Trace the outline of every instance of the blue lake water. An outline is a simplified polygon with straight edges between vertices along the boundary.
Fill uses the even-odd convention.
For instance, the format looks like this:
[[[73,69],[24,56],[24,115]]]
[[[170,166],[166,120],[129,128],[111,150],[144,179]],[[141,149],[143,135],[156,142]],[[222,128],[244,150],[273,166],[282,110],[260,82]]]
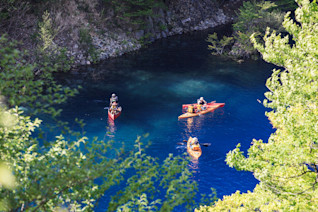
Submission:
[[[64,108],[63,119],[72,122],[76,117],[84,119],[86,126],[87,136],[91,138],[95,136],[105,140],[112,139],[119,143],[124,142],[128,148],[132,146],[137,136],[149,133],[148,139],[153,143],[146,152],[163,160],[170,153],[180,155],[187,151],[183,146],[177,143],[196,135],[201,143],[211,143],[210,147],[202,147],[202,155],[198,161],[191,161],[190,167],[199,186],[200,193],[210,194],[210,187],[215,188],[219,197],[229,195],[237,190],[245,192],[254,188],[257,181],[250,172],[239,172],[227,166],[225,162],[226,153],[235,148],[236,144],[241,143],[242,149],[246,152],[253,138],[267,140],[273,130],[264,114],[266,109],[256,99],[264,100],[265,84],[266,79],[270,76],[273,66],[262,61],[250,61],[240,64],[211,55],[207,48],[206,36],[214,30],[208,30],[163,39],[137,52],[108,60],[96,65],[81,68],[81,70],[72,74],[63,75],[63,80],[73,83],[82,85],[83,89],[79,95],[71,99]],[[202,96],[209,101],[224,102],[225,106],[203,116],[178,121],[178,117],[182,111],[181,105],[185,103],[192,103]],[[121,116],[112,123],[108,121],[106,108],[110,96],[114,91],[119,97],[119,101],[123,109]],[[107,204],[107,198],[100,200],[98,211],[104,211]]]

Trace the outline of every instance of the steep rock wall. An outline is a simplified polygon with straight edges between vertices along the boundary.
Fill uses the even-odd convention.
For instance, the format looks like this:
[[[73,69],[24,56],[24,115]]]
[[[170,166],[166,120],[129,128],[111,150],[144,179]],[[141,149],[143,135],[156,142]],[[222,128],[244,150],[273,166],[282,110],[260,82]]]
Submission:
[[[113,8],[105,6],[105,2],[100,0],[56,0],[53,4],[45,5],[39,4],[36,8],[38,15],[34,14],[33,10],[29,7],[25,7],[23,16],[19,16],[21,24],[17,23],[16,29],[3,27],[0,31],[1,34],[8,33],[10,37],[16,38],[24,43],[24,47],[31,52],[36,49],[39,44],[37,38],[39,27],[38,23],[42,21],[40,14],[47,10],[50,14],[55,31],[54,45],[67,48],[67,54],[74,59],[76,65],[90,64],[91,62],[121,55],[127,52],[136,50],[142,47],[143,44],[148,43],[160,38],[188,32],[196,30],[201,30],[231,22],[234,16],[233,9],[228,9],[235,5],[239,5],[243,0],[164,0],[166,7],[153,9],[154,16],[149,16],[145,18],[145,25],[142,29],[128,21],[122,21],[117,17]]]
[[[201,30],[232,22],[234,12],[227,14],[225,10],[234,5],[238,5],[243,1],[239,0],[231,0],[226,3],[221,4],[216,1],[208,0],[171,0],[165,2],[167,9],[159,9],[155,12],[157,17],[148,17],[146,29],[135,29],[130,26],[122,26],[113,31],[105,30],[105,34],[94,34],[93,37],[95,46],[101,50],[100,58],[103,59],[123,54],[124,53],[141,48],[141,44],[140,40],[148,36],[147,41],[153,42],[151,41],[165,37],[197,30]],[[81,61],[82,64],[85,64],[85,61]]]

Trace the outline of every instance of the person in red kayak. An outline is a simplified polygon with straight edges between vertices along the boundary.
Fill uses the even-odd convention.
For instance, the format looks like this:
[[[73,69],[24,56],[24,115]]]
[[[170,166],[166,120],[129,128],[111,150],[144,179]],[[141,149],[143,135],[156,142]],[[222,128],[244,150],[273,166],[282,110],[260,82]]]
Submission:
[[[111,104],[110,111],[112,114],[117,114],[118,112],[119,107],[118,106],[117,102],[114,102]]]
[[[112,105],[114,102],[118,104],[118,95],[117,97],[115,93],[114,92],[111,96],[110,101],[110,107],[112,107]]]
[[[110,106],[109,108],[111,113],[113,114],[117,114],[119,112],[120,108],[118,102],[118,95],[117,97],[115,93],[114,92],[111,96],[110,101]]]

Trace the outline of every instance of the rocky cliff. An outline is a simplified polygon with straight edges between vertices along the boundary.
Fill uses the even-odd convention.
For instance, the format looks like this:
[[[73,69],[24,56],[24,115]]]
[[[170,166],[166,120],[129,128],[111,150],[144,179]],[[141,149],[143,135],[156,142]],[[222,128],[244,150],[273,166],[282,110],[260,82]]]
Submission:
[[[143,22],[142,26],[131,23],[129,19],[122,20],[116,12],[114,8],[105,6],[105,1],[97,0],[55,0],[54,3],[46,4],[38,3],[35,10],[26,3],[19,13],[14,15],[15,21],[8,26],[8,24],[2,24],[1,34],[8,33],[10,37],[20,40],[25,44],[24,47],[32,52],[39,44],[37,37],[39,29],[39,22],[43,21],[41,18],[44,11],[48,11],[53,24],[54,39],[53,41],[55,46],[66,47],[68,56],[73,57],[76,65],[83,64],[89,64],[94,61],[116,56],[121,55],[127,52],[139,49],[143,44],[148,43],[160,38],[196,30],[201,30],[231,22],[233,17],[234,12],[230,8],[241,3],[241,0],[177,0],[167,0],[163,1],[164,7],[153,8],[153,14],[143,18]]]

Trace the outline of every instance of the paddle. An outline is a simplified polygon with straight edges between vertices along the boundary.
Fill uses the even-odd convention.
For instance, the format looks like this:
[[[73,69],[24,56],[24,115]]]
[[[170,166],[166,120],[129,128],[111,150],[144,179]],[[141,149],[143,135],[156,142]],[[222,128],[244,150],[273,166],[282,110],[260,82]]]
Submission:
[[[109,107],[105,107],[104,109],[109,109]]]
[[[211,146],[211,143],[200,143],[200,145],[208,147],[209,146]],[[179,142],[176,144],[183,145],[183,143]],[[187,140],[183,140],[183,142],[187,143],[188,141]]]
[[[200,145],[207,146],[205,147],[211,146],[211,143],[203,143]]]
[[[214,103],[217,101],[213,101],[206,104],[209,105],[207,104],[211,103],[209,104]]]
[[[184,143],[182,142],[178,142],[177,145],[184,145]]]

